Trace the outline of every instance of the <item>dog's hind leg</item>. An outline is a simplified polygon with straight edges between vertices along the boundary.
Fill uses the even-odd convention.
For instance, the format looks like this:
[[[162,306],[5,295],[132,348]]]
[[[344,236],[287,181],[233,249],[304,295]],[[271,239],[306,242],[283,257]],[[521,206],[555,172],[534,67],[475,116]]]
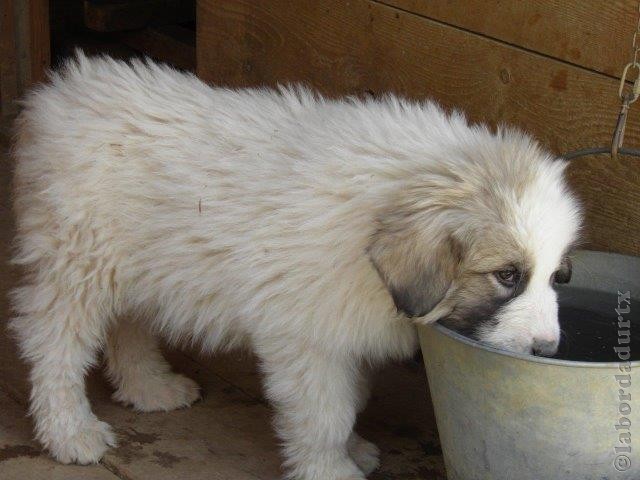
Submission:
[[[283,441],[284,464],[288,469],[288,478],[298,480],[364,480],[363,473],[349,455],[347,445],[355,422],[357,398],[357,379],[360,373],[357,361],[299,345],[277,341],[257,348],[265,375],[266,394],[276,408],[276,431]]]
[[[18,338],[23,356],[31,365],[30,379],[32,386],[30,402],[30,412],[34,419],[36,437],[59,462],[85,464],[98,462],[108,447],[116,445],[115,438],[108,424],[99,421],[93,413],[85,392],[84,374],[96,359],[96,354],[102,344],[110,313],[104,298],[95,289],[91,290],[84,287],[92,282],[76,276],[48,275],[42,272],[56,272],[56,267],[51,265],[32,277],[30,283],[13,291],[14,307],[17,313],[11,325]]]
[[[188,406],[200,398],[199,386],[192,380],[182,375],[172,372],[170,366],[161,353],[156,339],[144,324],[122,318],[108,335],[106,348],[107,374],[116,391],[113,396],[114,400],[130,405],[138,411],[165,411]]]

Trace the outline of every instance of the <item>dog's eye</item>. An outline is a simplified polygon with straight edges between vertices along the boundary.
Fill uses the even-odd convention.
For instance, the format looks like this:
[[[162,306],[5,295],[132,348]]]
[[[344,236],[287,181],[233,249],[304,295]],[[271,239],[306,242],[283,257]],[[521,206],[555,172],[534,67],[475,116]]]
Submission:
[[[510,268],[508,269],[502,270],[495,272],[495,276],[501,284],[507,287],[513,287],[518,282],[520,278],[520,274],[518,270],[514,268]]]

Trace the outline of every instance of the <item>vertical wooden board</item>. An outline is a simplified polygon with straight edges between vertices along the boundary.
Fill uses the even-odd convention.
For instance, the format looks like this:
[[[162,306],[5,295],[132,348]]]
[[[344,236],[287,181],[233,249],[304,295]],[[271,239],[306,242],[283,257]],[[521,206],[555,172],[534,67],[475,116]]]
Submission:
[[[638,0],[604,1],[600,0],[403,0],[377,0],[382,3],[465,29],[611,75],[620,76],[624,65],[630,61],[632,38],[638,22]]]
[[[49,12],[49,0],[31,0],[27,1],[5,0],[0,0],[0,13],[1,17],[0,32],[0,87],[1,111],[3,115],[10,115],[16,112],[17,108],[15,102],[32,83],[44,80],[50,63]]]
[[[14,101],[18,94],[18,78],[15,38],[13,0],[0,0],[0,114],[5,115],[9,115],[15,111],[15,106]]]
[[[475,121],[513,124],[533,133],[543,144],[557,153],[590,146],[608,144],[618,111],[617,80],[485,38],[374,2],[364,0],[309,2],[278,0],[266,2],[200,0],[198,14],[198,71],[203,79],[219,84],[234,86],[261,85],[303,81],[329,94],[397,92],[413,98],[434,98],[447,107],[462,108]],[[586,246],[636,254],[640,253],[640,161],[626,158],[617,163],[599,157],[578,161],[571,168],[571,179],[587,209]],[[637,108],[630,113],[626,143],[640,145],[640,116]]]
[[[31,82],[39,82],[45,79],[47,70],[50,66],[50,41],[49,18],[49,0],[29,0],[30,53],[31,63]]]

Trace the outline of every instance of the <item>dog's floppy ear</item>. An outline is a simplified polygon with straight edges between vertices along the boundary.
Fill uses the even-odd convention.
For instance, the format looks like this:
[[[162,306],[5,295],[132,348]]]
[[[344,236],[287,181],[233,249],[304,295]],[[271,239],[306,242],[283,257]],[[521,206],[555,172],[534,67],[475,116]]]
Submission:
[[[397,309],[410,317],[420,317],[426,315],[443,299],[456,275],[461,257],[461,248],[452,237],[437,226],[420,231],[417,219],[413,216],[399,215],[395,214],[379,220],[379,228],[374,234],[368,250],[369,257],[386,286],[393,299]]]
[[[570,282],[572,275],[572,264],[571,259],[566,255],[562,260],[559,269],[556,271],[553,279],[554,283],[561,284],[566,284]]]

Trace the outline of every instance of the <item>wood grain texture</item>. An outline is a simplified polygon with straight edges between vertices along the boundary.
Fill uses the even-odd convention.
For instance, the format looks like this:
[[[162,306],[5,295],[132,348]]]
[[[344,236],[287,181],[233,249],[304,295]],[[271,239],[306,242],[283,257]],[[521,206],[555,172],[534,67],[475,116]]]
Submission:
[[[49,0],[31,0],[27,1],[7,0],[0,0],[0,12],[1,16],[0,33],[0,113],[5,116],[15,114],[17,110],[16,100],[35,82],[43,81],[50,64],[49,11]]]
[[[15,15],[13,5],[13,0],[0,0],[0,113],[3,115],[9,115],[15,112],[16,106],[14,101],[18,94],[18,68],[16,54],[14,19]]]
[[[206,81],[231,86],[270,85],[285,82],[305,82],[330,95],[394,92],[413,98],[435,98],[446,107],[463,109],[475,121],[512,124],[531,132],[546,146],[557,153],[590,146],[608,144],[618,111],[617,80],[436,22],[375,2],[365,0],[305,2],[281,0],[255,2],[200,0],[198,12],[197,52],[198,73]],[[603,156],[574,161],[569,178],[583,201],[587,214],[585,245],[591,248],[640,254],[640,160],[625,158],[616,163]],[[629,114],[626,145],[640,145],[640,106]]]
[[[17,62],[18,98],[28,89],[32,82],[31,53],[30,22],[30,7],[29,2],[19,1],[13,0],[14,13],[15,45],[15,53]]]
[[[193,0],[130,0],[126,1],[116,0],[84,0],[84,19],[86,27],[92,30],[102,32],[111,32],[122,31],[154,26],[192,21],[195,15],[195,5]]]
[[[49,13],[49,0],[29,0],[29,29],[30,47],[31,83],[40,82],[44,80],[51,61],[50,42]]]
[[[601,72],[619,77],[624,66],[630,60],[632,38],[638,19],[638,2],[634,0],[468,0],[377,0],[381,3],[398,7],[448,24],[453,25]]]
[[[139,30],[124,32],[117,34],[117,38],[125,44],[142,53],[153,58],[159,59],[177,68],[190,71],[195,71],[196,60],[195,43],[195,35],[193,31],[182,27],[178,25],[163,25],[165,26],[150,27]]]

